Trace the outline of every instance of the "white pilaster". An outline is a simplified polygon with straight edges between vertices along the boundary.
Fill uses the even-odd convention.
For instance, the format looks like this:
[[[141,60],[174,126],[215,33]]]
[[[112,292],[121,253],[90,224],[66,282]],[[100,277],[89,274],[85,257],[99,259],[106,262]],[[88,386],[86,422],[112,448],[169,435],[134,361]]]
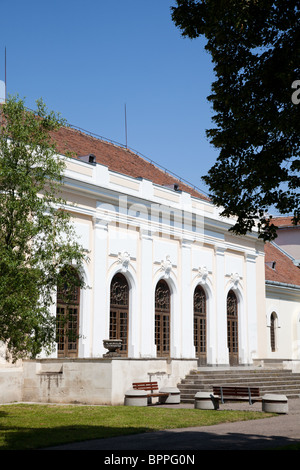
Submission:
[[[192,281],[191,277],[192,273],[192,266],[191,249],[192,241],[188,240],[183,240],[181,244],[181,295],[181,357],[186,358],[195,358],[195,351],[193,333],[194,326],[193,317],[193,293],[191,287]]]
[[[217,342],[216,346],[217,350],[216,352],[217,364],[222,365],[229,363],[229,359],[227,339],[227,313],[226,309],[225,286],[225,265],[224,258],[225,248],[221,247],[215,247],[216,283],[215,289],[216,307],[216,334]]]
[[[152,274],[153,261],[152,256],[153,247],[152,249],[153,241],[151,236],[147,230],[141,230],[140,233],[140,306],[140,334],[141,338],[140,345],[140,353],[141,357],[155,357],[156,353],[155,340],[155,324],[154,301],[154,293],[152,289],[153,285]]]
[[[108,351],[103,346],[103,339],[108,339],[109,335],[109,316],[108,312],[109,306],[109,294],[107,284],[107,260],[108,222],[100,218],[94,218],[94,274],[93,291],[94,311],[93,328],[92,330],[93,338],[92,357],[100,357]]]
[[[246,270],[247,292],[247,317],[248,325],[247,323],[248,339],[248,363],[253,363],[253,358],[257,357],[258,348],[257,337],[257,330],[258,326],[257,317],[257,296],[256,291],[257,287],[256,276],[256,262],[257,256],[254,254],[246,254]]]

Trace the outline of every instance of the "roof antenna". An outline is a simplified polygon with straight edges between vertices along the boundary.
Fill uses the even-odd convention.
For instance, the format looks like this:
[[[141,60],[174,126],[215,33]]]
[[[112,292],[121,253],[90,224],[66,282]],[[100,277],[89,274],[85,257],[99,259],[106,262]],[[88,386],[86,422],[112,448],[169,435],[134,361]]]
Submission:
[[[7,99],[6,98],[6,47],[5,50],[5,81],[1,80],[0,81],[0,104],[6,103]]]
[[[6,45],[5,47],[5,104],[7,101],[7,74],[6,70],[7,72],[6,61]]]
[[[126,102],[125,104],[125,133],[126,145],[126,149],[127,147],[127,121],[126,106]]]

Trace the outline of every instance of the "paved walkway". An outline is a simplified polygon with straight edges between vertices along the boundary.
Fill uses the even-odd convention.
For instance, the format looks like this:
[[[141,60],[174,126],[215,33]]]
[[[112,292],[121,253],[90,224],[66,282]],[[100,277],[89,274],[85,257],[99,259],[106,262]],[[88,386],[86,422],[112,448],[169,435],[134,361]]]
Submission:
[[[132,451],[161,451],[165,453],[169,451],[184,452],[195,452],[199,450],[261,450],[274,448],[300,442],[300,399],[288,400],[288,413],[269,418],[232,423],[228,423],[209,426],[196,427],[161,431],[111,438],[94,440],[58,446],[46,450],[87,450],[126,451],[126,455]],[[254,411],[261,411],[261,403],[257,403],[251,406],[247,404],[233,403],[221,405],[222,409],[250,409]],[[172,405],[179,408],[184,405]],[[187,408],[193,405],[185,405]]]

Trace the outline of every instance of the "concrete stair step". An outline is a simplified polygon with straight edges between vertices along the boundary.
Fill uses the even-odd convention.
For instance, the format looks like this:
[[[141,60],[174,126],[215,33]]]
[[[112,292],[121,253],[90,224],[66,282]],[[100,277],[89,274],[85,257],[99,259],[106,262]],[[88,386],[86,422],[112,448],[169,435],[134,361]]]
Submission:
[[[240,378],[236,377],[231,379],[226,377],[226,379],[222,378],[219,379],[214,377],[210,379],[204,379],[203,381],[199,380],[195,381],[190,380],[186,380],[181,383],[181,385],[187,385],[191,384],[202,385],[218,384],[223,383],[223,384],[228,383],[268,383],[272,382],[281,383],[291,383],[300,384],[300,379],[296,379],[292,377],[281,377],[274,380],[274,378]]]
[[[195,394],[200,391],[212,392],[213,385],[250,385],[259,387],[262,395],[269,393],[283,394],[290,398],[300,398],[300,373],[296,374],[289,370],[267,369],[242,370],[237,368],[236,369],[216,370],[209,370],[205,369],[193,371],[184,378],[178,386],[181,393],[181,398],[182,402],[193,402]]]

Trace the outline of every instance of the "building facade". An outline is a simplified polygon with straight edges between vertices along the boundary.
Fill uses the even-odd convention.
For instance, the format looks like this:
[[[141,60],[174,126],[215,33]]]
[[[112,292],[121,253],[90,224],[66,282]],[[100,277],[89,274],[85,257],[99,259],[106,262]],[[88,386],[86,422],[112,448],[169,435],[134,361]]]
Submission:
[[[103,339],[114,338],[122,339],[121,356],[131,358],[156,358],[197,359],[199,365],[249,365],[259,356],[258,333],[259,318],[264,317],[265,296],[263,279],[264,261],[264,248],[255,233],[244,237],[237,237],[227,232],[233,221],[219,217],[218,211],[206,197],[126,149],[100,141],[71,129],[64,129],[56,137],[59,144],[76,153],[76,158],[66,159],[67,166],[64,185],[64,197],[68,202],[66,209],[72,213],[74,224],[83,246],[90,254],[90,262],[82,274],[90,289],[81,291],[73,310],[76,314],[72,324],[79,334],[76,346],[61,341],[60,350],[53,354],[61,357],[98,358],[105,354]],[[63,307],[58,300],[58,313],[63,314]]]
[[[0,350],[1,377],[0,402],[26,401],[62,403],[122,404],[125,393],[135,381],[157,380],[160,386],[175,386],[193,369],[204,367],[271,366],[300,370],[300,270],[294,256],[275,243],[264,244],[254,232],[245,236],[236,236],[229,231],[234,220],[220,217],[219,211],[206,196],[176,177],[129,150],[70,128],[63,128],[54,134],[60,158],[66,161],[63,194],[66,204],[63,209],[71,213],[78,240],[89,254],[90,262],[80,270],[73,265],[88,287],[82,290],[74,289],[71,305],[65,305],[59,291],[55,295],[52,313],[57,319],[57,345],[51,356],[42,355],[35,360],[12,366],[5,361],[5,347]],[[122,340],[117,357],[108,357],[105,341],[111,339]],[[74,158],[64,156],[72,151]]]

